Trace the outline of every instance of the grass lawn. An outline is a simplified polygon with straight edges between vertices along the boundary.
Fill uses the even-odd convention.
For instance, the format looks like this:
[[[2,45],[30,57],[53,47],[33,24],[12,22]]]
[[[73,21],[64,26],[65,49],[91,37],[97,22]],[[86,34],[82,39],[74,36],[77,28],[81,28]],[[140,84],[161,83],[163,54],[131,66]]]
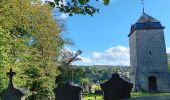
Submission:
[[[144,92],[140,92],[134,93],[136,92],[132,93],[131,92],[131,97],[137,97],[150,96],[170,96],[170,93],[158,93]]]
[[[96,96],[96,100],[104,100],[102,98],[104,97],[101,95],[89,94],[85,94],[87,95],[83,95],[83,100],[95,100],[95,96]]]
[[[170,93],[157,93],[143,92],[138,92],[136,93],[131,93],[131,97],[133,98],[134,97],[138,97],[151,96],[170,96]],[[83,100],[95,100],[95,96],[96,96],[96,100],[104,100],[102,98],[104,97],[101,95],[90,94],[86,94],[84,95],[83,96]]]

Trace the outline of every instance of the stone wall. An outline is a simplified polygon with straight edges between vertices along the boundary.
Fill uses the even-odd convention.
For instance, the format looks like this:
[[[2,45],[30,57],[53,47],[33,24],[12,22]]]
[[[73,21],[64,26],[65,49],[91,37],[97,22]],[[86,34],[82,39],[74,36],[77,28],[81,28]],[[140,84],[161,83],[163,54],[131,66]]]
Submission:
[[[136,79],[135,80],[136,76],[136,72],[137,68],[136,70],[137,66],[137,58],[136,53],[137,55],[136,44],[136,34],[132,34],[129,38],[130,52],[130,66],[131,64],[130,69],[130,82],[133,83],[133,91],[137,90],[134,88],[136,88],[135,84],[136,85],[135,81]],[[136,31],[133,32],[136,33]]]

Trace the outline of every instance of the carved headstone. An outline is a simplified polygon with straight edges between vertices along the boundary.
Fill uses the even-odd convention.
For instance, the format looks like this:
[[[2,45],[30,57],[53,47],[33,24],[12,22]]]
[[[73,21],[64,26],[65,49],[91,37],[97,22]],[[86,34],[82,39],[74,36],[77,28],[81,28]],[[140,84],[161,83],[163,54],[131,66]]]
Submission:
[[[120,78],[119,74],[115,73],[113,73],[112,76],[112,78],[106,82],[101,84],[100,84],[102,89],[104,92],[104,100],[117,100],[125,98],[130,98],[130,93],[133,87],[133,84],[130,83],[126,81],[121,78]]]
[[[55,97],[56,97],[55,100],[82,100],[81,94],[82,88],[76,85],[72,82],[71,83],[67,83],[62,87],[58,87],[54,89]]]
[[[12,79],[13,77],[16,73],[12,71],[12,69],[9,70],[11,71],[6,74],[9,76],[10,81],[7,89],[3,90],[1,94],[2,100],[23,100],[22,97],[24,96],[24,92],[23,94],[19,89],[16,89],[13,85]]]

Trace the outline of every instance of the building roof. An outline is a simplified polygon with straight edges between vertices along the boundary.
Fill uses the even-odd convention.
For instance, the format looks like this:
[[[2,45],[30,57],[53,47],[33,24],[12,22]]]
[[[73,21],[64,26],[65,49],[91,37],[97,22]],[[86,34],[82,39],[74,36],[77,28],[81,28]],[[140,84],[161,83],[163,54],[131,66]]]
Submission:
[[[143,13],[141,17],[140,17],[136,23],[140,23],[151,22],[161,22],[156,19],[152,17],[144,12]]]
[[[160,21],[159,21],[156,19],[152,17],[144,12],[143,13],[136,23],[132,25],[131,24],[131,29],[129,34],[128,37],[130,37],[135,30],[151,29],[163,29],[165,28],[161,25]]]

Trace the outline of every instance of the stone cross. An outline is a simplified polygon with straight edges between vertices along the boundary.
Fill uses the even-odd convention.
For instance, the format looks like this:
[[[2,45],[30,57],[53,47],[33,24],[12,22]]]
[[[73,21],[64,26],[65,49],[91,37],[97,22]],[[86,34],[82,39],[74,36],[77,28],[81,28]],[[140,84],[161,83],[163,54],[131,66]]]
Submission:
[[[16,73],[12,71],[12,68],[10,68],[10,70],[7,74],[9,77],[10,81],[9,85],[13,85],[12,79],[13,77]]]
[[[8,75],[10,80],[8,81],[10,81],[8,86],[7,89],[3,90],[0,94],[1,94],[0,97],[1,97],[0,100],[24,100],[24,96],[23,98],[24,94],[24,93],[15,87],[13,85],[12,79],[13,77],[16,73],[12,71],[12,68],[10,68],[10,71],[6,74]]]

